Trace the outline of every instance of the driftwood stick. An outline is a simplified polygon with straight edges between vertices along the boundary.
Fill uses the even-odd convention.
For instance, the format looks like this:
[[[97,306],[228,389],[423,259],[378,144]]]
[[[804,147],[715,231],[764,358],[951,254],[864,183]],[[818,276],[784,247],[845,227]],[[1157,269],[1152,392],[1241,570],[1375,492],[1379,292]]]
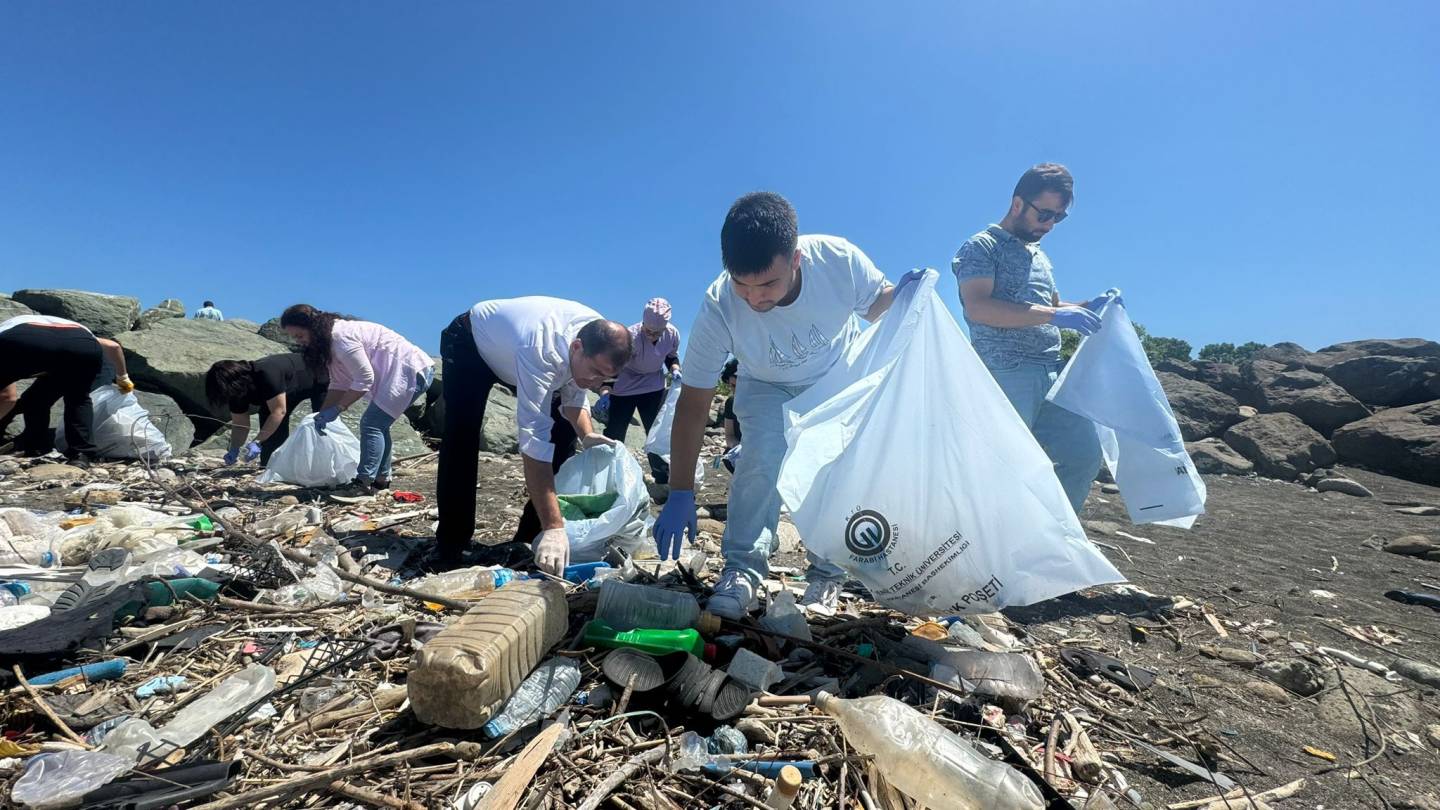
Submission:
[[[24,676],[21,666],[17,664],[13,666],[13,671],[20,685],[27,693],[35,704],[63,734],[85,750],[93,750],[91,746],[62,720],[44,700]]]
[[[656,765],[664,756],[666,748],[656,748],[633,757],[593,789],[579,806],[577,810],[597,810],[604,803],[611,793],[637,772],[646,767]]]
[[[276,798],[324,787],[337,780],[357,773],[373,772],[425,758],[444,756],[459,759],[466,759],[472,757],[472,746],[452,743],[437,743],[384,756],[359,760],[314,774],[304,774],[282,781],[201,805],[195,810],[230,810],[249,806],[264,800]]]

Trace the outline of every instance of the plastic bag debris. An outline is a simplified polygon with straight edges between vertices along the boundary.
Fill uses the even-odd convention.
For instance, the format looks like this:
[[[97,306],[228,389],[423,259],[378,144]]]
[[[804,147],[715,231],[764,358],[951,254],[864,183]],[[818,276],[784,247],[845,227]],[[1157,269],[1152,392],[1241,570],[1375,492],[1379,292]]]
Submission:
[[[322,487],[343,485],[354,479],[360,458],[360,441],[340,420],[328,423],[323,434],[314,427],[314,414],[306,416],[292,434],[272,455],[266,470],[256,479],[261,483],[285,482],[302,486]]]
[[[570,542],[572,562],[593,562],[604,558],[613,545],[632,554],[645,543],[650,522],[649,497],[640,465],[625,446],[598,446],[587,449],[566,461],[555,475],[556,492],[571,496],[616,494],[614,500],[604,512],[594,518],[566,519],[565,528]]]

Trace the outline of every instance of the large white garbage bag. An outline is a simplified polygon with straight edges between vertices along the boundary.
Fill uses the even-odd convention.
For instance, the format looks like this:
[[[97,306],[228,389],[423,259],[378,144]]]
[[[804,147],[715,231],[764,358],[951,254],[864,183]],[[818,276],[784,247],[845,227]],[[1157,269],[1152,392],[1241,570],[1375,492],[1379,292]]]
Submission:
[[[670,462],[671,434],[677,404],[681,391],[681,385],[674,384],[670,386],[666,397],[646,438],[644,449],[647,453],[652,453],[663,458],[668,466]],[[703,483],[705,472],[703,459],[697,458],[694,487],[697,491]]]
[[[260,483],[284,482],[304,486],[324,487],[344,485],[353,480],[357,472],[361,451],[359,439],[339,420],[327,423],[324,434],[315,429],[314,414],[305,417],[291,435],[271,456],[266,469],[257,479]]]
[[[90,395],[92,406],[92,440],[100,457],[158,460],[171,457],[172,450],[163,432],[154,424],[134,393],[122,394],[115,385],[111,384],[95,389]],[[55,432],[55,447],[62,452],[68,447],[62,424]]]
[[[570,495],[597,495],[615,491],[618,497],[610,508],[595,518],[565,521],[565,528],[570,542],[572,563],[597,561],[605,557],[609,547],[616,546],[633,555],[647,537],[650,523],[649,498],[641,468],[629,449],[622,445],[591,447],[564,462],[555,477],[556,493]]]
[[[1102,329],[1084,340],[1046,397],[1051,402],[1095,422],[1105,460],[1119,488],[1131,520],[1136,523],[1160,523],[1188,529],[1205,509],[1206,487],[1187,452],[1167,397],[1153,371],[1123,304],[1109,302],[1102,311]]]
[[[808,550],[844,568],[886,606],[917,615],[990,612],[1008,606],[1030,604],[1090,586],[1124,581],[1124,577],[1088,542],[1047,458],[934,291],[938,275],[933,269],[898,292],[890,313],[861,336],[838,365],[786,407],[788,449],[778,487]]]

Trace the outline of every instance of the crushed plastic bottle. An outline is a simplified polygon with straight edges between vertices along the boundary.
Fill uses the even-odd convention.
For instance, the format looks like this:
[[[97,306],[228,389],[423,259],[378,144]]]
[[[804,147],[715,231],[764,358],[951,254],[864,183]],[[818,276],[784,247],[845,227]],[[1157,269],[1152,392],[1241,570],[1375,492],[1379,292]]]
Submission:
[[[500,737],[547,717],[571,698],[579,684],[581,675],[579,665],[571,659],[556,657],[545,661],[523,681],[499,713],[482,727],[482,733],[488,738]]]
[[[823,692],[815,699],[819,708],[836,719],[847,742],[862,753],[872,755],[881,773],[893,786],[924,806],[957,810],[988,810],[995,807],[1010,810],[1040,810],[1046,805],[1035,784],[1009,765],[985,757],[966,741],[903,702],[880,694],[848,700]]]
[[[516,579],[516,573],[509,568],[477,566],[458,569],[430,575],[407,585],[411,589],[421,593],[460,599],[475,599],[502,587]]]
[[[628,583],[608,578],[601,587],[595,617],[617,630],[630,630],[638,628],[675,630],[694,627],[707,636],[719,631],[720,618],[701,610],[693,594]]]
[[[28,761],[25,773],[14,783],[10,799],[32,810],[50,810],[78,805],[81,798],[90,792],[109,783],[133,767],[133,762],[123,757],[92,751],[65,751],[35,755]]]
[[[137,762],[147,753],[168,754],[170,746],[182,748],[191,744],[220,722],[274,691],[276,683],[276,672],[263,664],[252,664],[223,681],[210,692],[180,709],[169,722],[157,731],[145,720],[133,718],[120,725],[106,736],[103,748],[105,752],[129,758],[130,763]]]
[[[671,762],[671,771],[698,771],[706,765],[717,761],[716,756],[709,752],[706,739],[694,731],[685,731],[678,740],[676,758]]]
[[[568,606],[562,585],[542,580],[519,580],[488,596],[429,641],[413,656],[407,678],[408,696],[417,718],[423,723],[457,729],[474,729],[483,726],[515,691],[523,677],[537,665],[542,655],[561,640],[569,627]]]

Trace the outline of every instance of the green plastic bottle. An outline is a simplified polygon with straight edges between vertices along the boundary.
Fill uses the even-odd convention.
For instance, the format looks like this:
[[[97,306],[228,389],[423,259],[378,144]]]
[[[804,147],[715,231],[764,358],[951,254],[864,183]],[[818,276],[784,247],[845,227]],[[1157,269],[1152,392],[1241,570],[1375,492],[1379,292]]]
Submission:
[[[609,648],[629,647],[653,655],[660,655],[677,651],[684,651],[705,659],[713,658],[713,645],[707,645],[698,630],[691,628],[674,630],[638,628],[619,632],[601,620],[592,620],[585,626],[582,637],[583,644]]]

